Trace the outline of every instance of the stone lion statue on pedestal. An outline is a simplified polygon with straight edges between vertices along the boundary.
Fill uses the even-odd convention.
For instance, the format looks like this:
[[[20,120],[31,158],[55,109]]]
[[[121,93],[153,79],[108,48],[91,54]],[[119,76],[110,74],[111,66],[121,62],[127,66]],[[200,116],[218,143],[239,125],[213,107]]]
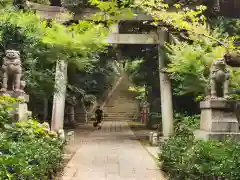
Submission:
[[[24,92],[25,83],[26,82],[21,80],[22,74],[22,65],[20,57],[20,52],[15,50],[6,50],[5,53],[5,57],[3,58],[3,62],[2,66],[3,74],[2,88],[0,90],[2,92],[6,92],[8,89],[15,92]],[[8,81],[11,79],[11,82]]]
[[[211,92],[211,99],[215,99],[220,98],[228,99],[229,97],[229,82],[230,74],[228,70],[226,68],[226,64],[224,59],[216,59],[213,64],[211,70],[210,80]]]

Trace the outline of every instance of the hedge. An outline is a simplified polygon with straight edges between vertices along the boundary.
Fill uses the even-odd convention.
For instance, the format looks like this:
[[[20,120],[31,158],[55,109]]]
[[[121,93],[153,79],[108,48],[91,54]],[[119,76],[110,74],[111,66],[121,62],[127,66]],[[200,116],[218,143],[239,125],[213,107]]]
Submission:
[[[170,180],[236,180],[240,180],[240,142],[238,142],[228,139],[222,142],[211,140],[207,141],[195,140],[193,132],[194,128],[191,127],[197,127],[199,122],[198,118],[192,117],[184,117],[183,120],[177,123],[175,131],[175,134],[170,137],[161,147],[161,153],[159,156],[159,161],[161,161],[161,167],[168,175]],[[195,123],[186,125],[186,119],[192,119]]]
[[[11,122],[11,108],[12,102],[10,103],[9,99],[5,100],[4,101],[1,96],[0,101],[0,158],[0,180],[47,180],[52,179],[54,175],[60,166],[62,158],[63,141],[59,138],[58,134],[49,130],[47,123],[41,124],[35,120],[30,119],[25,121],[19,122]]]

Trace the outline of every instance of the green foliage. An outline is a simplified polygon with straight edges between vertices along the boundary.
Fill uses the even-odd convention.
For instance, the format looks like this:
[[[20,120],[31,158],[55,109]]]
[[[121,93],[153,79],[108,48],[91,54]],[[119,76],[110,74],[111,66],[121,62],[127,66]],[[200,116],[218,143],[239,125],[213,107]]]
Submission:
[[[3,128],[6,123],[12,122],[12,114],[14,111],[13,107],[17,102],[21,102],[22,101],[21,99],[17,99],[7,96],[0,96],[0,131],[2,127]]]
[[[203,180],[220,177],[224,179],[234,180],[238,180],[240,175],[239,172],[239,161],[240,143],[229,139],[225,141],[221,142],[212,140],[206,141],[194,140],[193,130],[195,130],[199,124],[199,117],[184,117],[177,115],[178,118],[177,125],[178,128],[175,129],[175,134],[170,137],[161,147],[161,153],[159,159],[162,163],[161,167],[169,176],[169,180]]]
[[[21,122],[12,123],[10,120],[10,115],[8,109],[8,101],[4,104],[2,102],[1,105],[6,107],[1,109],[0,113],[0,117],[6,116],[9,121],[5,119],[4,124],[1,118],[2,129],[1,127],[0,132],[0,178],[8,180],[15,179],[30,180],[49,179],[60,166],[60,164],[62,157],[62,148],[63,142],[56,133],[49,130],[45,123],[41,124],[34,120],[29,120]]]
[[[211,48],[212,42],[208,42],[201,44],[197,43],[191,44],[184,42],[174,45],[169,45],[170,54],[168,52],[168,56],[171,61],[168,65],[169,67],[168,71],[170,72],[171,78],[177,82],[179,82],[178,86],[174,89],[175,93],[180,94],[184,94],[193,93],[196,95],[205,93],[205,88],[208,84],[208,79],[212,62],[217,56],[222,56],[218,53],[221,49],[218,50]]]
[[[0,25],[1,29],[0,33],[1,41],[1,47],[0,54],[3,56],[4,51],[9,48],[20,51],[24,69],[24,78],[27,82],[27,92],[32,95],[41,96],[51,96],[56,89],[54,89],[54,74],[56,61],[60,59],[65,60],[69,63],[69,67],[73,67],[76,69],[84,70],[92,64],[92,53],[98,51],[102,51],[105,46],[103,40],[108,30],[100,24],[97,25],[86,21],[81,21],[77,26],[76,24],[66,27],[54,21],[49,25],[47,21],[43,20],[37,15],[31,12],[27,12],[15,11],[10,9],[0,13]]]
[[[233,36],[239,36],[240,32],[239,25],[240,27],[240,19],[233,19],[222,17],[218,17],[217,19],[213,19],[211,25],[212,23],[213,27],[217,27],[219,32],[219,33],[223,34],[227,32],[228,35]]]
[[[125,69],[128,74],[130,79],[135,85],[140,86],[144,86],[146,74],[146,73],[148,73],[143,71],[144,61],[143,59],[134,59],[136,60],[126,62]],[[144,70],[146,70],[145,68]]]
[[[146,96],[145,97],[146,91],[145,87],[134,86],[130,86],[128,90],[132,92],[135,92],[137,94],[136,99],[141,100],[145,100]]]
[[[40,4],[49,5],[50,3],[50,1],[48,0],[28,0],[31,2]]]
[[[185,130],[192,131],[200,128],[200,115],[198,115],[188,116],[183,114],[177,113],[175,113],[174,116],[174,124],[175,132],[178,133],[182,131],[180,130]]]
[[[12,0],[1,0],[0,3],[0,12],[1,10],[1,9],[8,8],[10,6],[12,6],[13,2]]]
[[[138,94],[137,99],[144,99],[146,95],[146,92],[148,87],[152,87],[156,85],[156,82],[159,83],[158,78],[158,73],[156,59],[155,57],[151,57],[152,53],[151,52],[152,48],[151,50],[147,49],[140,50],[145,54],[143,59],[137,59],[129,60],[126,62],[125,69],[131,82],[134,86],[130,88],[130,90],[135,92]]]
[[[237,49],[233,42],[239,38],[238,28],[239,20],[232,20],[221,18],[217,21],[213,21],[212,29],[207,25],[206,18],[202,13],[206,10],[206,6],[197,6],[190,10],[188,7],[183,7],[179,4],[175,4],[171,5],[167,4],[162,0],[151,1],[143,0],[135,1],[135,6],[139,7],[149,14],[154,17],[155,20],[154,25],[159,25],[159,21],[161,21],[165,30],[170,31],[174,34],[177,31],[178,36],[173,36],[175,40],[176,45],[169,45],[170,49],[169,58],[170,59],[169,70],[172,79],[176,82],[177,86],[174,92],[181,95],[184,94],[192,93],[196,96],[207,93],[206,88],[208,85],[209,68],[212,62],[216,58],[222,57],[226,52],[226,47],[230,51],[236,51]],[[186,33],[184,38],[188,42],[180,42],[178,39],[179,36],[183,37],[183,29]],[[232,85],[233,87],[239,86],[235,80]],[[234,79],[236,73],[231,77]],[[169,8],[175,9],[175,11]]]
[[[130,61],[129,60],[126,64],[125,70],[127,70],[125,71],[131,74],[133,73],[135,69],[139,67],[139,65],[143,63],[143,59],[135,59],[137,60]]]
[[[129,6],[131,3],[131,1],[129,0],[115,1],[103,1],[105,2],[98,0],[89,0],[90,5],[97,7],[99,10],[100,8],[100,12],[96,13],[90,17],[95,21],[105,21],[109,24],[116,22],[115,23],[123,19],[131,19],[133,15],[134,15],[129,7]]]
[[[153,17],[155,21],[153,24],[158,25],[160,21],[164,23],[165,25],[170,26],[176,29],[182,31],[180,30],[184,29],[195,34],[204,35],[209,35],[207,30],[205,27],[205,19],[206,19],[203,13],[206,9],[206,7],[201,5],[196,7],[195,9],[191,9],[187,7],[182,8],[182,6],[181,5],[177,3],[170,6],[162,0],[149,1],[147,0],[137,0],[139,1],[135,1],[135,6],[140,8],[142,9]],[[169,11],[168,12],[169,8],[175,8],[175,11]]]
[[[78,88],[78,89],[82,89],[86,94],[91,94],[99,98],[102,94],[106,90],[111,87],[112,84],[118,75],[118,65],[113,60],[109,58],[107,53],[103,52],[104,53],[97,54],[93,54],[93,59],[94,57],[95,61],[93,60],[91,65],[86,69],[80,70],[75,72],[69,73],[68,78],[70,84]],[[77,78],[80,77],[82,78]]]
[[[193,93],[196,97],[200,95],[207,95],[208,93],[209,81],[210,69],[213,61],[217,58],[221,58],[226,52],[225,48],[220,45],[216,45],[216,41],[206,38],[197,39],[193,38],[194,41],[192,43],[184,42],[180,42],[176,44],[172,44],[168,45],[168,57],[170,61],[169,66],[168,72],[170,73],[170,76],[177,84],[174,89],[175,93],[180,95],[184,94]],[[233,91],[240,88],[239,75],[238,71],[233,68],[228,68],[231,73],[231,88]],[[227,37],[226,32],[224,36],[224,34],[219,34],[219,29],[217,28],[212,32],[212,36],[219,37],[219,39],[224,39],[222,38]]]
[[[188,178],[187,173],[185,173],[185,172],[187,167],[188,169],[188,164],[190,164],[190,162],[183,162],[183,157],[184,159],[185,155],[187,149],[192,147],[193,143],[193,138],[194,138],[192,134],[187,134],[190,132],[186,131],[185,134],[179,133],[172,136],[162,145],[161,149],[161,153],[159,156],[159,160],[162,164],[161,165],[162,170],[166,172],[168,174],[169,180],[173,180],[173,179],[177,180],[184,179],[184,180]],[[185,170],[185,171],[181,171],[184,170]]]

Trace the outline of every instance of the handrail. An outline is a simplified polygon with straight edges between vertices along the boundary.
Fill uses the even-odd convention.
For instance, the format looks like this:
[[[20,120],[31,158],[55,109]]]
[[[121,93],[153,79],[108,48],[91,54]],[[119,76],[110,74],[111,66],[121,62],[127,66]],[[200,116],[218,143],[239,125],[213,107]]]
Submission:
[[[114,62],[116,65],[116,67],[121,76],[119,77],[117,81],[115,81],[115,83],[113,87],[112,87],[110,91],[107,92],[107,96],[106,96],[104,101],[100,103],[100,107],[103,108],[114,92],[117,88],[121,82],[123,78],[123,74],[122,76],[123,71],[119,63],[115,60]],[[91,111],[90,109],[87,113],[88,115],[92,115],[93,113],[96,109],[98,103],[95,103],[91,109]]]

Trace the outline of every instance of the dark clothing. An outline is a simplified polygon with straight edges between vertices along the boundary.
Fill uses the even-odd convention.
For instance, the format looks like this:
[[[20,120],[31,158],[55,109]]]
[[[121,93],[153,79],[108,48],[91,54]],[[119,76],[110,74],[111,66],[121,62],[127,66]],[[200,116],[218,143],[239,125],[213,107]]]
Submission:
[[[103,115],[103,111],[101,109],[97,109],[95,112],[97,122],[99,122],[100,123],[102,119]]]

